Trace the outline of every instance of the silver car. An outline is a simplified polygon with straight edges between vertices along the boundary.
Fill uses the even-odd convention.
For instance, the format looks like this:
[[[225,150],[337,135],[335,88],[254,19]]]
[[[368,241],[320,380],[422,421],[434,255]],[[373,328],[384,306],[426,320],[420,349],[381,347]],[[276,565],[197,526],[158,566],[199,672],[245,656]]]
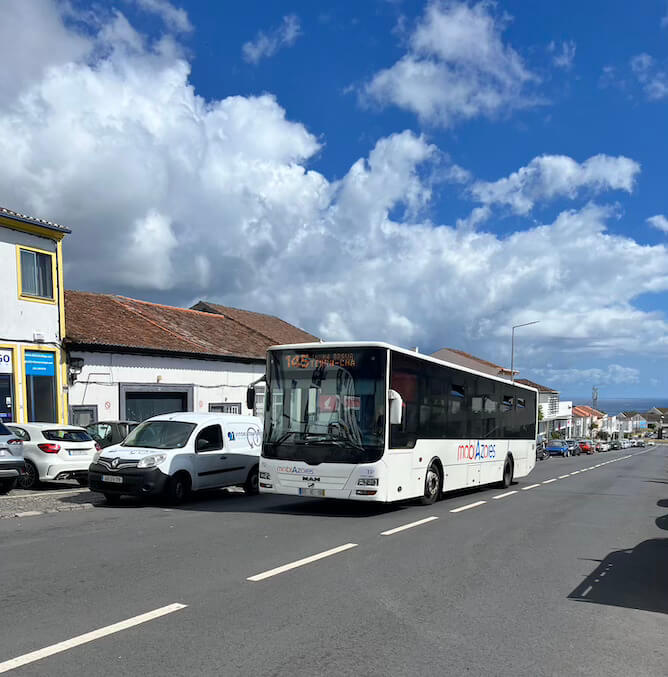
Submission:
[[[4,424],[0,423],[0,495],[5,494],[12,490],[16,485],[18,479],[24,472],[23,445],[21,440],[11,431]]]
[[[12,423],[7,426],[15,435],[23,441],[23,453],[25,461],[25,472],[19,479],[19,485],[25,489],[34,488],[44,481],[75,479],[83,486],[87,485],[88,469],[96,451],[101,448],[84,428],[76,426],[47,423],[34,423],[18,424]]]

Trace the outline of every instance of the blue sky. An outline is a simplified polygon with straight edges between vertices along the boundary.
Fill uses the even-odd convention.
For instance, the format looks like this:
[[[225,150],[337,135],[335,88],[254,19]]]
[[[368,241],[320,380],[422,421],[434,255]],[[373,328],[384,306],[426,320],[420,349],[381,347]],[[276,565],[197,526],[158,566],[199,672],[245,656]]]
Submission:
[[[275,314],[330,339],[384,339],[430,352],[448,345],[508,364],[510,325],[538,319],[540,324],[518,332],[516,361],[523,375],[577,397],[599,384],[601,396],[666,395],[668,252],[668,134],[668,2],[411,2],[405,1],[212,3],[203,1],[123,0],[108,7],[99,3],[5,0],[0,6],[0,18],[10,37],[0,48],[6,68],[0,80],[0,151],[16,160],[0,170],[0,204],[69,225],[74,230],[65,245],[67,286],[183,305],[203,298]]]

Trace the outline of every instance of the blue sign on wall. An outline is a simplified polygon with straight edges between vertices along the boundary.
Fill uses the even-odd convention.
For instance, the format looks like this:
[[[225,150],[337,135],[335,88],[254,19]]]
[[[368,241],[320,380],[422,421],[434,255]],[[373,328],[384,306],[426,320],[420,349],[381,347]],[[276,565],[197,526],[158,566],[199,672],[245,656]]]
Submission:
[[[30,351],[25,351],[25,372],[27,376],[55,376],[55,357],[53,353]]]

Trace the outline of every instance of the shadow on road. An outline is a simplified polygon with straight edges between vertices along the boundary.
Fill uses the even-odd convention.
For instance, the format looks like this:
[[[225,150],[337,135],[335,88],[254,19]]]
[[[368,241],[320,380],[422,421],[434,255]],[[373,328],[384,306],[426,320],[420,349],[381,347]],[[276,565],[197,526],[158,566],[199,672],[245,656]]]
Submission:
[[[657,538],[643,541],[631,549],[613,551],[602,560],[596,568],[567,598],[577,601],[616,606],[668,614],[668,538]],[[656,518],[656,525],[663,530],[668,530],[668,514]],[[668,500],[659,500],[658,507],[668,508]]]

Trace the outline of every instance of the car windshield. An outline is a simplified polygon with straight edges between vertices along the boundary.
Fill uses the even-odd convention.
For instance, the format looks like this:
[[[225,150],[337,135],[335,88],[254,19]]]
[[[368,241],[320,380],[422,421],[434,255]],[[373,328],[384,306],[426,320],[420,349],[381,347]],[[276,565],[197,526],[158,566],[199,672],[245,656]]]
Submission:
[[[268,392],[265,416],[263,453],[266,457],[303,461],[311,464],[328,463],[368,463],[378,460],[382,455],[384,447],[386,396],[385,371],[386,367],[386,351],[378,348],[364,348],[338,352],[323,349],[270,351],[268,359]]]
[[[49,430],[45,430],[41,433],[45,439],[53,441],[72,442],[87,442],[92,441],[92,437],[84,430],[61,429],[51,429]]]
[[[147,421],[137,426],[121,444],[125,447],[141,447],[161,449],[172,449],[184,447],[197,424],[178,421],[159,420],[157,421]]]

